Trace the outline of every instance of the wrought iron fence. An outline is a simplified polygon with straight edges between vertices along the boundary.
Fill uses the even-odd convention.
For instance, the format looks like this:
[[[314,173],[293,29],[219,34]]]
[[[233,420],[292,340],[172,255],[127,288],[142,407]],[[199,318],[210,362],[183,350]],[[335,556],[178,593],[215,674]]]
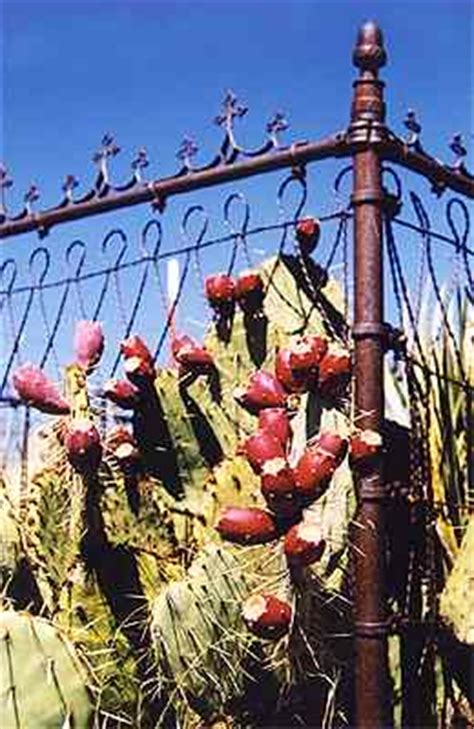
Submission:
[[[472,383],[473,324],[474,287],[471,264],[474,253],[467,200],[474,198],[474,178],[465,167],[466,150],[459,134],[452,139],[453,164],[444,165],[425,152],[421,140],[421,125],[411,111],[404,121],[408,134],[403,140],[385,125],[383,89],[377,73],[386,61],[380,30],[368,23],[360,33],[353,60],[358,69],[350,127],[325,140],[283,145],[279,138],[288,125],[280,113],[267,124],[267,139],[257,150],[244,150],[237,141],[234,123],[248,111],[229,91],[216,121],[225,134],[215,159],[200,167],[194,166],[196,142],[185,139],[178,154],[182,167],[171,177],[146,182],[147,154],[142,148],[133,162],[131,179],[114,186],[108,165],[120,149],[108,134],[94,158],[98,174],[89,192],[76,197],[77,179],[68,174],[63,186],[64,197],[56,207],[36,211],[39,191],[32,187],[25,196],[24,210],[12,215],[7,210],[7,193],[12,181],[4,167],[1,172],[0,237],[6,238],[35,230],[43,241],[20,256],[5,243],[1,268],[0,313],[5,341],[0,373],[0,396],[4,411],[3,454],[11,460],[17,452],[25,470],[32,413],[17,400],[9,384],[13,367],[29,358],[56,373],[64,362],[70,322],[77,318],[101,319],[117,341],[140,329],[154,332],[150,340],[157,360],[167,357],[166,342],[176,312],[194,327],[193,312],[201,310],[205,272],[255,266],[263,253],[299,255],[292,228],[309,210],[321,220],[323,236],[314,256],[321,270],[340,281],[344,295],[344,338],[351,332],[354,341],[356,406],[362,426],[378,429],[384,415],[404,423],[411,432],[409,472],[390,494],[379,470],[358,481],[359,521],[375,527],[355,533],[355,631],[358,666],[356,683],[358,727],[388,725],[387,635],[394,628],[402,634],[403,685],[403,725],[413,725],[432,710],[422,699],[422,683],[433,670],[432,628],[436,623],[436,550],[449,548],[450,531],[443,546],[434,536],[437,523],[453,529],[457,541],[462,512],[474,506],[474,479],[471,467],[467,475],[448,462],[449,500],[438,501],[429,438],[430,418],[437,423],[439,440],[460,437],[472,444]],[[184,208],[171,233],[166,231],[167,202],[172,196],[280,170],[285,172],[277,187],[277,220],[257,220],[249,197],[239,189],[224,196],[220,212],[196,202]],[[131,240],[125,227],[114,227],[103,235],[98,251],[86,239],[69,237],[61,251],[49,233],[60,224],[143,203],[151,203],[156,213]],[[352,157],[351,164],[340,169],[335,177],[333,204],[327,211],[308,204],[313,182],[311,162]],[[399,555],[399,570],[389,591],[384,573],[383,529],[389,514],[389,529],[411,528]],[[165,284],[167,261],[178,258],[181,273],[171,302]],[[435,196],[428,209],[416,177],[400,178],[400,167],[427,179]],[[114,375],[119,357],[113,350],[101,369],[101,378]],[[444,417],[455,397],[457,433],[447,432],[453,421]],[[388,620],[385,599],[389,592],[395,619]],[[409,681],[406,674],[410,665],[423,666]],[[354,237],[354,262],[349,254],[349,238]],[[385,390],[382,373],[386,353]],[[388,287],[383,294],[384,268]],[[427,609],[421,604],[427,591]]]

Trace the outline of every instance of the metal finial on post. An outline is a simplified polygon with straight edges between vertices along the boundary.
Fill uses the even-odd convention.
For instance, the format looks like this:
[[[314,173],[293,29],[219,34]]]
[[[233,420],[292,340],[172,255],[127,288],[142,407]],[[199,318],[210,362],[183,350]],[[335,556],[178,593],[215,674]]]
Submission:
[[[353,52],[353,61],[354,65],[364,71],[371,71],[377,73],[379,68],[383,67],[386,63],[387,57],[384,45],[383,33],[374,21],[367,21],[360,29],[357,38],[356,45]]]
[[[386,138],[385,109],[383,98],[384,85],[378,78],[378,69],[387,62],[381,30],[373,23],[367,23],[360,29],[352,61],[360,69],[359,78],[355,81],[349,135],[357,147],[353,157],[353,191],[351,200],[354,212],[355,305],[353,330],[354,344],[355,400],[358,427],[381,432],[384,412],[383,371],[383,354],[384,350],[382,220],[384,197],[382,183],[382,161],[373,143]],[[387,641],[388,626],[385,605],[384,563],[385,543],[385,492],[382,475],[382,464],[380,460],[373,464],[371,472],[357,478],[358,512],[353,531],[354,613],[356,659],[355,684],[356,726],[362,729],[389,727],[391,723],[389,707],[390,699]]]

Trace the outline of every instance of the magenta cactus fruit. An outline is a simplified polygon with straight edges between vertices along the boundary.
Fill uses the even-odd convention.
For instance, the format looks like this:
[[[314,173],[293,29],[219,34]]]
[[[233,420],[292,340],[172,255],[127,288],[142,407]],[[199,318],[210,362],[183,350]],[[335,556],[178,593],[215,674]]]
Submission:
[[[246,440],[243,449],[246,457],[255,473],[259,473],[266,462],[276,458],[284,458],[285,454],[284,448],[280,440],[270,433],[266,431],[259,430]]]
[[[319,366],[319,386],[323,394],[336,395],[344,389],[350,379],[351,371],[351,360],[349,351],[337,345],[333,344],[328,347],[327,352],[322,359]]]
[[[291,351],[289,348],[282,348],[277,351],[275,361],[275,374],[278,380],[286,392],[290,394],[300,394],[306,392],[309,388],[309,381],[305,374],[299,374],[292,370],[290,363]]]
[[[263,408],[280,408],[286,405],[287,396],[281,384],[271,373],[261,370],[259,370],[250,377],[246,387],[242,388],[238,388],[235,392],[235,398],[239,404],[253,414],[258,414]]]
[[[139,386],[147,382],[153,381],[156,376],[156,372],[152,356],[148,348],[139,336],[135,335],[121,342],[120,349],[125,359],[124,368],[127,376],[131,382]]]
[[[53,382],[49,380],[40,368],[30,363],[26,363],[15,370],[13,377],[13,384],[21,400],[42,412],[55,415],[67,415],[70,411],[70,406]]]
[[[325,548],[325,541],[322,536],[320,525],[309,520],[303,521],[291,527],[285,535],[284,544],[284,550],[289,565],[302,567],[307,566],[321,559]]]
[[[74,337],[74,350],[76,363],[83,367],[86,371],[90,371],[99,361],[102,355],[104,348],[104,337],[102,328],[99,322],[86,320],[81,320],[76,323]]]
[[[149,349],[143,341],[138,335],[134,335],[122,341],[120,345],[120,350],[124,358],[127,359],[132,357],[136,357],[153,362],[153,359]]]
[[[103,391],[104,396],[122,409],[127,410],[132,410],[138,407],[140,400],[140,393],[137,387],[127,380],[116,380],[110,379],[104,384]]]
[[[207,372],[214,368],[214,362],[211,354],[205,347],[200,345],[189,336],[185,335],[172,341],[171,347],[173,355],[178,363],[183,366],[184,370],[188,370],[198,372]]]
[[[265,431],[271,434],[281,442],[281,443],[285,448],[291,436],[291,428],[289,418],[285,408],[268,408],[260,411],[258,417],[259,431]]]
[[[373,430],[368,429],[357,432],[350,437],[349,456],[351,467],[356,468],[369,463],[379,454],[382,448],[382,439],[381,434]]]
[[[102,456],[102,447],[99,433],[92,421],[86,418],[78,418],[70,421],[67,425],[64,436],[64,446],[66,450],[69,461],[76,471],[83,475],[89,475],[94,473],[98,470]]]
[[[242,545],[249,545],[262,544],[274,540],[278,536],[276,524],[272,515],[268,511],[254,507],[226,507],[221,513],[216,526],[216,529],[225,540]]]
[[[241,274],[237,280],[235,286],[235,295],[241,309],[246,313],[252,313],[261,309],[263,304],[264,296],[264,285],[263,280],[258,272],[249,271]]]
[[[326,353],[328,348],[328,344],[325,338],[315,335],[308,335],[301,338],[290,346],[290,350],[289,363],[294,375],[306,375],[310,376],[316,374],[320,363]]]
[[[261,491],[269,507],[274,513],[284,516],[290,516],[296,513],[300,509],[297,501],[293,471],[288,465],[284,458],[275,458],[264,463],[261,474]]]
[[[348,448],[348,440],[337,433],[328,431],[322,431],[316,438],[311,441],[311,448],[316,448],[326,454],[333,456],[337,464],[340,465],[346,455]]]
[[[311,217],[307,217],[298,221],[295,230],[296,236],[302,255],[310,255],[314,250],[319,240],[321,229],[320,222],[317,218]]]
[[[275,596],[271,594],[258,594],[250,597],[246,600],[243,606],[242,614],[247,627],[256,635],[262,638],[275,639],[282,637],[289,629],[292,617],[292,609],[290,605]]]
[[[298,495],[309,502],[313,501],[321,496],[326,490],[337,467],[336,459],[333,456],[314,447],[305,448],[305,450],[294,468],[295,488]]]
[[[227,310],[233,307],[235,299],[235,282],[231,276],[224,274],[216,274],[206,278],[205,285],[206,296],[211,307],[217,311]]]
[[[139,453],[137,445],[132,433],[125,427],[119,425],[112,429],[108,435],[106,441],[107,448],[123,466],[135,465],[139,459]]]

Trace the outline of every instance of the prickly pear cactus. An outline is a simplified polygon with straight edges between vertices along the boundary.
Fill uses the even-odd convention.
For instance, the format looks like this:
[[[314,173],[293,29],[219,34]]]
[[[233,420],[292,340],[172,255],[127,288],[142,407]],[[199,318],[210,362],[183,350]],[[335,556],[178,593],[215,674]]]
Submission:
[[[60,424],[52,428],[50,458],[44,469],[34,477],[23,513],[26,517],[26,544],[47,607],[72,638],[88,652],[105,710],[139,726],[142,719],[133,706],[140,702],[140,682],[152,686],[148,692],[157,698],[162,716],[175,711],[186,727],[191,712],[211,721],[226,714],[250,716],[248,706],[261,706],[261,720],[280,694],[285,694],[305,676],[323,670],[333,679],[337,672],[321,626],[331,624],[331,610],[344,614],[335,598],[342,586],[348,549],[347,534],[355,505],[349,468],[341,466],[325,496],[308,509],[321,524],[327,544],[324,559],[308,573],[307,600],[301,601],[302,585],[292,586],[281,544],[248,548],[223,547],[214,527],[219,513],[224,506],[265,506],[258,479],[237,447],[256,428],[256,420],[236,403],[233,391],[260,367],[273,372],[275,353],[292,335],[305,331],[343,339],[342,303],[337,288],[323,280],[311,283],[296,258],[283,261],[269,260],[260,271],[268,287],[262,312],[252,318],[237,310],[228,341],[222,341],[213,323],[205,341],[216,365],[216,378],[199,377],[191,384],[184,384],[174,369],[160,370],[134,414],[134,436],[141,459],[135,468],[125,468],[105,441],[100,465],[93,474],[78,474],[67,460]],[[297,607],[294,633],[271,645],[256,639],[242,622],[242,604],[249,594],[266,588]],[[321,425],[347,429],[347,403],[338,409],[307,394],[296,397],[294,427],[295,457]],[[94,401],[89,403],[86,371],[75,364],[66,370],[66,394],[73,417],[98,422]],[[151,622],[155,677],[137,675],[137,668],[150,662],[146,642]],[[258,695],[264,676],[273,686],[268,699]]]
[[[184,580],[170,583],[152,604],[152,631],[157,661],[158,681],[161,689],[168,697],[168,703],[185,717],[189,706],[208,722],[232,710],[235,717],[246,709],[246,692],[251,682],[256,683],[258,676],[257,667],[266,662],[267,679],[273,671],[273,681],[277,680],[276,666],[272,666],[270,654],[265,657],[264,647],[246,629],[242,616],[242,605],[256,585],[269,584],[287,598],[290,586],[282,579],[281,564],[277,555],[267,555],[267,561],[274,562],[270,570],[267,565],[266,574],[256,572],[261,566],[261,556],[254,550],[246,553],[245,559],[229,546],[208,545],[192,564]]]
[[[92,707],[86,683],[86,674],[75,651],[52,624],[42,618],[7,610],[0,613],[0,676],[2,685],[0,703],[1,726],[5,729],[20,729],[24,727],[36,727],[40,729],[75,727],[89,727],[92,715]]]
[[[20,553],[20,533],[16,522],[14,509],[9,497],[7,486],[6,482],[0,476],[0,594],[7,587],[14,573],[16,564]]]
[[[472,587],[474,583],[474,519],[471,515],[455,562],[440,598],[440,615],[445,623],[450,627],[459,641],[470,646],[474,646],[474,593]]]

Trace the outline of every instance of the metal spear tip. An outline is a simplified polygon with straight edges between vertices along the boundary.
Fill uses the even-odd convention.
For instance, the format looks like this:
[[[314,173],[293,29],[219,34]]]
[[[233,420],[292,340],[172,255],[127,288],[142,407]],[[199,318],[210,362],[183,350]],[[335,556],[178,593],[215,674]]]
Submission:
[[[362,70],[367,70],[376,71],[386,64],[387,56],[385,51],[383,34],[379,26],[373,21],[367,21],[359,30],[353,55],[353,64]]]

